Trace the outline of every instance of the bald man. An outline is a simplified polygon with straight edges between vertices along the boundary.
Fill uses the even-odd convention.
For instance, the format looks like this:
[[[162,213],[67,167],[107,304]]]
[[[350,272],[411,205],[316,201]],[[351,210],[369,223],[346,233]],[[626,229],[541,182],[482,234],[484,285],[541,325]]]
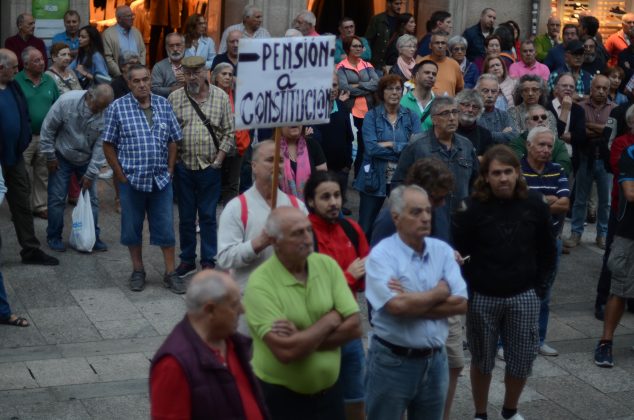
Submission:
[[[269,418],[260,389],[250,366],[251,342],[248,338],[236,332],[239,316],[244,312],[240,299],[240,290],[236,282],[227,273],[211,270],[203,270],[193,277],[185,296],[187,313],[182,321],[177,324],[153,358],[150,373],[151,417],[164,419],[207,418],[213,413],[214,419],[225,420],[240,418],[259,420]]]
[[[293,207],[279,207],[271,212],[266,222],[265,231],[271,239],[274,254],[251,274],[244,295],[247,322],[254,341],[254,355],[252,363],[256,375],[260,381],[266,401],[274,419],[345,419],[343,394],[338,383],[341,359],[340,346],[362,335],[358,305],[349,288],[341,269],[335,260],[326,255],[313,252],[313,236],[311,222],[302,211]]]
[[[634,13],[626,13],[622,18],[622,29],[611,35],[606,41],[604,46],[610,58],[608,62],[608,66],[612,67],[616,65],[618,61],[618,55],[629,46],[632,41],[634,41]]]

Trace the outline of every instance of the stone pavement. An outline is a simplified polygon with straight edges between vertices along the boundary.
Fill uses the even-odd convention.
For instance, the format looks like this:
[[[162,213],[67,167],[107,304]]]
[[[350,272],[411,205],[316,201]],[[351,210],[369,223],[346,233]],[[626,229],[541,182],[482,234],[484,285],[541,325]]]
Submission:
[[[147,377],[151,357],[173,325],[183,317],[185,306],[182,298],[162,288],[162,259],[157,248],[146,246],[144,252],[148,283],[144,292],[136,293],[128,291],[127,280],[131,269],[127,249],[119,245],[119,216],[114,211],[112,181],[99,181],[99,190],[102,203],[100,214],[101,237],[110,247],[109,252],[92,255],[81,254],[71,250],[57,254],[62,263],[56,267],[25,266],[20,263],[18,248],[7,205],[0,207],[0,233],[2,237],[2,270],[14,312],[26,316],[33,325],[27,329],[0,326],[0,419],[140,419],[149,417]],[[549,343],[562,354],[553,358],[538,357],[533,374],[523,395],[521,411],[527,419],[634,419],[634,315],[626,314],[617,332],[614,352],[616,368],[603,370],[593,365],[592,352],[603,325],[593,317],[594,292],[602,254],[593,244],[593,226],[589,226],[584,238],[584,244],[562,259],[560,271],[553,291]],[[473,414],[467,370],[460,381],[452,418],[467,419]],[[501,418],[503,363],[498,363],[491,391],[490,419]],[[39,238],[44,243],[46,222],[38,219],[35,227]],[[355,195],[351,190],[349,204],[355,211],[358,205]],[[66,240],[71,209],[67,209]]]

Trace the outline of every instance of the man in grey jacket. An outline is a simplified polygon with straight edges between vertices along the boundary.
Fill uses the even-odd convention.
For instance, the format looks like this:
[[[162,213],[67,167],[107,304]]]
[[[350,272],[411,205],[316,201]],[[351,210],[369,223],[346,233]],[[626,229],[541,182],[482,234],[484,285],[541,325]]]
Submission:
[[[167,98],[170,93],[184,86],[185,82],[182,66],[182,59],[184,58],[185,46],[185,40],[182,34],[175,33],[170,33],[165,37],[165,42],[167,57],[154,65],[151,74],[151,89],[153,93]]]
[[[105,161],[100,134],[103,128],[103,111],[113,100],[113,91],[109,85],[102,84],[93,87],[87,91],[72,91],[61,96],[50,109],[42,125],[40,141],[40,151],[46,158],[49,175],[48,192],[48,212],[47,243],[53,251],[63,252],[66,248],[62,240],[65,200],[71,175],[75,174],[80,181],[82,189],[90,191],[91,204],[95,226],[96,240],[93,251],[106,251],[108,246],[99,239],[98,216],[98,201],[95,181]]]

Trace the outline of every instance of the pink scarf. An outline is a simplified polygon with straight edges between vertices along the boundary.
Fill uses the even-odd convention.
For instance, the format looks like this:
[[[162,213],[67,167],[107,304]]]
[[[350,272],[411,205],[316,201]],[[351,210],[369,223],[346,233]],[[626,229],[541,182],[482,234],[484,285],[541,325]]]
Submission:
[[[411,72],[416,63],[415,60],[412,60],[411,63],[407,63],[399,54],[399,56],[397,60],[397,64],[403,74],[407,80],[411,80],[412,76]]]
[[[296,163],[297,169],[296,173],[292,170],[290,157],[288,151],[288,144],[286,139],[282,137],[280,143],[280,150],[281,154],[284,158],[284,176],[282,185],[280,185],[281,190],[288,194],[291,194],[303,200],[304,186],[311,173],[311,169],[306,140],[301,135],[297,142]]]

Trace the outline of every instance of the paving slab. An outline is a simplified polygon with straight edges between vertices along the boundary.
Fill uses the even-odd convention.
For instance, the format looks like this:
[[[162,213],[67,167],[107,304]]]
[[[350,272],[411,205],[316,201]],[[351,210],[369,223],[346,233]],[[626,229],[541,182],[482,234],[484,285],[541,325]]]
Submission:
[[[153,352],[157,350],[165,339],[164,335],[156,337],[131,338],[111,340],[104,340],[97,342],[64,344],[60,344],[59,347],[63,357],[74,357],[89,356],[132,353],[143,352]]]
[[[521,415],[526,419],[537,419],[560,420],[568,420],[577,418],[577,416],[560,405],[556,401],[542,400],[536,400],[521,405],[519,410]]]
[[[131,420],[135,419],[144,420],[150,418],[150,409],[147,395],[135,395],[131,396],[124,396],[100,398],[85,399],[81,401],[90,417],[97,419],[124,419]]]
[[[107,382],[120,380],[141,379],[149,377],[149,370],[150,364],[145,356],[141,353],[133,353],[129,354],[125,354],[102,356],[86,357],[87,361],[92,368],[97,372],[100,381]]]
[[[31,361],[25,362],[27,366],[33,374],[38,384],[42,387],[47,387],[63,385],[88,383],[97,382],[99,378],[95,371],[91,368],[85,358],[80,357],[75,358],[59,359],[54,359],[38,361]]]
[[[29,312],[33,320],[35,325],[44,337],[47,343],[51,344],[81,342],[88,341],[96,341],[101,339],[100,334],[87,317],[82,309],[78,306],[32,309]]]
[[[163,335],[169,334],[175,325],[182,320],[186,310],[185,302],[182,298],[174,296],[175,298],[156,300],[158,301],[139,302],[135,302],[135,304],[143,315],[158,332]]]
[[[37,403],[32,405],[17,407],[18,414],[20,420],[41,419],[72,420],[81,420],[89,418],[89,414],[88,413],[80,401],[65,401],[63,402]]]
[[[554,359],[553,363],[569,372],[586,383],[605,393],[630,391],[634,397],[634,376],[617,366],[611,369],[607,369],[598,367],[594,364],[592,353],[573,353],[562,355]]]
[[[30,272],[34,268],[30,268],[20,275],[19,287],[14,285],[20,300],[27,309],[38,308],[65,307],[77,304],[69,292],[62,280],[63,270],[58,271],[51,269],[44,271],[36,269],[37,273]]]
[[[39,346],[47,344],[44,337],[37,328],[33,326],[26,328],[21,328],[10,326],[0,325],[0,349],[14,349],[35,346]],[[28,313],[20,311],[21,312],[13,311],[23,317],[24,317],[31,322],[32,320]]]
[[[15,363],[0,363],[0,391],[32,388],[36,388],[39,386],[35,379],[31,375],[27,366],[24,362],[19,362]]]
[[[135,319],[141,318],[141,315],[118,288],[112,287],[111,288],[95,289],[77,289],[69,291],[92,322],[105,321],[124,320],[132,318]]]
[[[105,339],[118,339],[125,338],[148,337],[160,335],[144,317],[139,319],[116,320],[110,321],[98,321],[94,323],[95,328],[98,330],[100,335]]]
[[[555,401],[564,408],[571,412],[579,418],[588,420],[605,419],[609,419],[627,416],[631,414],[630,408],[612,399],[608,398],[603,394],[596,392],[596,389],[576,377],[571,376],[561,377],[543,378],[533,384],[537,392],[543,395],[547,395],[549,400]]]

